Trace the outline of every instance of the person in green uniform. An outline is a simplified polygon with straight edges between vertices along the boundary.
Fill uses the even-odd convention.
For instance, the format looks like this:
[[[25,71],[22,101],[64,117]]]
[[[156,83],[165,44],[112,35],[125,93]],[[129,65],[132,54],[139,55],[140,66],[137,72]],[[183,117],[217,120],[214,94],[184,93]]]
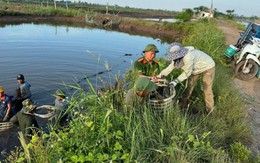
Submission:
[[[158,61],[154,59],[156,57],[156,53],[160,52],[154,44],[148,44],[143,51],[144,55],[144,56],[138,59],[134,64],[134,68],[136,73],[137,73],[137,77],[145,77],[153,81],[153,82],[157,82],[158,81],[156,75],[158,75],[160,73]]]
[[[129,89],[126,95],[125,100],[126,105],[134,108],[141,107],[147,106],[149,98],[149,94],[154,91],[156,91],[156,90],[158,86],[153,82],[149,79],[145,77],[139,77],[135,82],[133,88]]]
[[[23,106],[22,110],[20,111],[15,115],[11,118],[10,123],[11,121],[14,125],[18,124],[18,126],[21,131],[27,138],[31,138],[31,137],[33,133],[33,128],[37,128],[39,127],[37,121],[34,116],[33,113],[35,111],[36,107],[30,99],[27,99],[22,102]]]

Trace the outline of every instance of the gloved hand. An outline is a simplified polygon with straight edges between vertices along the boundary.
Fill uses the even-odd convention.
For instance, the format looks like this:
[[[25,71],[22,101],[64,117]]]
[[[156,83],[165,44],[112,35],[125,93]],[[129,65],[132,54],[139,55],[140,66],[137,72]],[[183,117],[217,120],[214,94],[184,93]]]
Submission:
[[[178,84],[176,81],[172,81],[168,84],[171,85],[174,87]]]

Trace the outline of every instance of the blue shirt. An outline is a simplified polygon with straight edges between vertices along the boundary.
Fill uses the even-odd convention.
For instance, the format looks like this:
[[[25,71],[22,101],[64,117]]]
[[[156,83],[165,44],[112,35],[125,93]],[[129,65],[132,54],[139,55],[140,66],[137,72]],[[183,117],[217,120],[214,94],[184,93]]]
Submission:
[[[21,94],[21,97],[23,100],[31,97],[31,93],[30,89],[31,85],[26,81],[24,83],[19,85],[20,90]]]
[[[6,113],[8,109],[8,104],[11,104],[12,100],[11,99],[8,95],[5,95],[5,99],[3,100],[0,99],[0,117],[5,117]]]

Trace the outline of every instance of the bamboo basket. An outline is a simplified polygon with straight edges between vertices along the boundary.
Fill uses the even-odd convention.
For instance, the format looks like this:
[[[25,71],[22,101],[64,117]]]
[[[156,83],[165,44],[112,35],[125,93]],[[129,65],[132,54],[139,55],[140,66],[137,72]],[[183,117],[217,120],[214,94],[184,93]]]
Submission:
[[[174,87],[169,86],[167,82],[163,81],[160,81],[158,85],[158,86],[162,88],[167,88],[169,91],[169,95],[167,97],[163,97],[165,96],[159,94],[155,95],[157,97],[151,98],[151,95],[149,101],[149,106],[153,111],[160,112],[166,112],[173,107],[173,98],[175,97],[176,93]]]
[[[40,118],[48,119],[52,118],[56,115],[56,111],[60,110],[60,109],[54,106],[48,105],[44,105],[40,106],[36,108],[36,112],[32,114]]]
[[[0,131],[5,131],[13,127],[13,124],[10,122],[0,122]]]

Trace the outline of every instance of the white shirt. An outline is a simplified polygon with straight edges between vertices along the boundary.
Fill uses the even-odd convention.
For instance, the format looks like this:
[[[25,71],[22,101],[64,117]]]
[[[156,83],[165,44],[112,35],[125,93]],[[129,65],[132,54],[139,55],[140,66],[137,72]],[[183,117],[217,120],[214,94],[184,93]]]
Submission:
[[[215,67],[215,63],[213,59],[207,54],[202,51],[195,49],[193,49],[195,48],[191,46],[189,47],[184,47],[189,49],[188,53],[183,57],[183,59],[184,65],[180,68],[183,70],[182,74],[178,76],[177,81],[180,82],[184,81],[186,79],[192,74],[192,75],[196,75],[206,71],[214,67]],[[162,71],[158,76],[167,76],[174,68],[174,63],[172,60],[172,62],[168,67],[163,70]]]

